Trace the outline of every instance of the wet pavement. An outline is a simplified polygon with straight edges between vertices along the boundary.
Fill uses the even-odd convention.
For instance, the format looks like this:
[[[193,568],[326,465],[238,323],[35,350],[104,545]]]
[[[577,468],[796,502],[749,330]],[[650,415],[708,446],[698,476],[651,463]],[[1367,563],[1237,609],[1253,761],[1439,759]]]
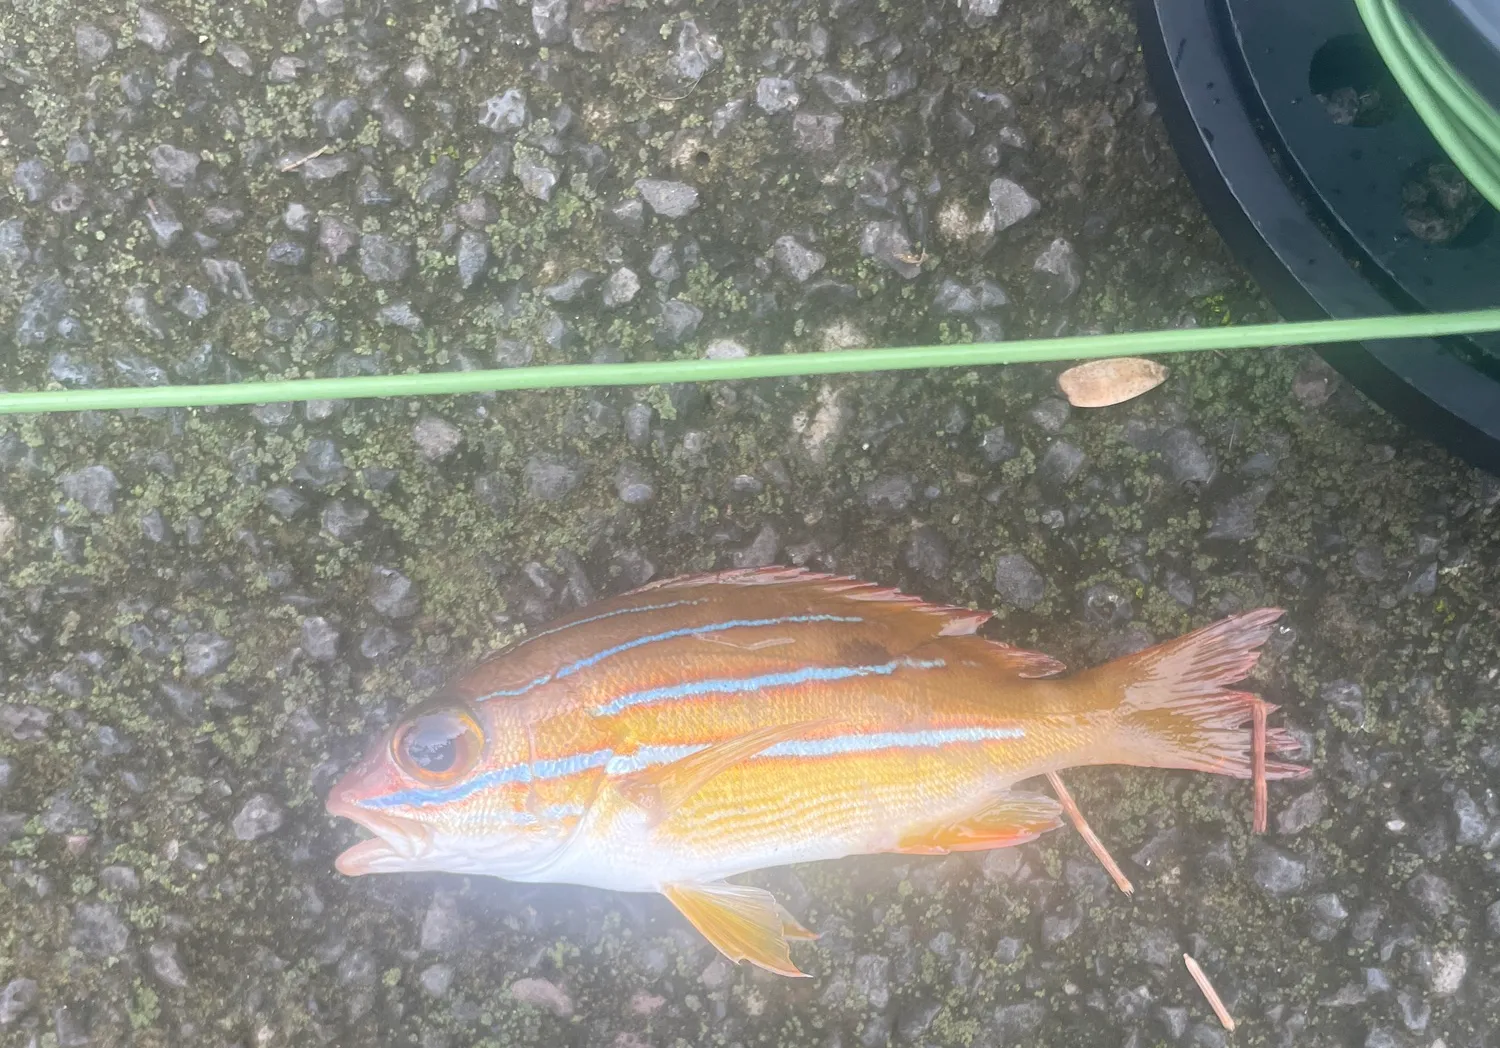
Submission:
[[[1500,487],[1396,427],[1302,349],[1175,359],[1166,385],[1116,409],[1071,411],[1045,366],[635,390],[0,419],[0,1045],[65,1046],[942,1045],[1237,1045],[1472,1046],[1496,1043],[1500,746],[1494,744]],[[1214,237],[1175,166],[1149,100],[1126,5],[993,3],[653,4],[604,0],[88,4],[17,0],[0,18],[0,387],[66,388],[757,353],[1249,321],[1270,316]],[[770,562],[850,573],[998,612],[991,634],[1085,666],[1253,605],[1288,609],[1254,682],[1305,741],[1314,776],[1272,788],[1271,833],[1251,838],[1248,786],[1184,773],[1098,769],[1065,778],[1138,889],[1119,896],[1072,830],[988,856],[862,858],[754,875],[823,938],[795,953],[809,981],[728,966],[659,899],[432,875],[345,880],[331,862],[359,834],[322,812],[326,788],[378,729],[492,646],[594,597],[679,572]],[[1203,963],[1240,1025],[1226,1035],[1181,967],[1184,950]]]

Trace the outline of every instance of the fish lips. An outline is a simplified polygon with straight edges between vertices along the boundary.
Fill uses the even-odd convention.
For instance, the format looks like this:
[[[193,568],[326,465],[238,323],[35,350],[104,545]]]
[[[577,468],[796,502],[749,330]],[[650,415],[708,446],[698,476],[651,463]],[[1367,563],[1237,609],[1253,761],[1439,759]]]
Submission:
[[[432,845],[430,829],[416,821],[363,808],[356,802],[340,796],[336,793],[329,798],[326,806],[329,814],[349,819],[376,835],[345,850],[335,861],[335,870],[347,876],[359,876],[376,873],[405,871],[417,867]]]

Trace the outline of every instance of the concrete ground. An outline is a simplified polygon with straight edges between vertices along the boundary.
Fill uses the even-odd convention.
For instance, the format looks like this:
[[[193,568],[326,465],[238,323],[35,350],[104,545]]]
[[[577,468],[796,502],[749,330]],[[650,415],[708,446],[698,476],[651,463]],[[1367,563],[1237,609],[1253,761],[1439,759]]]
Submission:
[[[1500,487],[1394,425],[1301,349],[1176,359],[1162,388],[1112,410],[1069,411],[1045,366],[734,385],[0,419],[0,1044],[32,1046],[825,1046],[1482,1045],[1496,1043],[1500,747],[1494,744]],[[0,20],[0,386],[13,390],[717,355],[1241,322],[1270,316],[1216,240],[1172,158],[1147,93],[1127,4],[838,0],[760,4],[626,0],[260,0],[254,3],[14,0]],[[1115,892],[1072,830],[989,856],[854,859],[755,875],[824,938],[795,952],[813,979],[792,981],[726,965],[663,900],[436,875],[343,879],[331,862],[359,833],[323,814],[326,788],[381,727],[484,650],[593,597],[687,570],[778,562],[852,574],[999,612],[991,633],[1083,666],[1255,605],[1288,609],[1254,682],[1305,741],[1314,776],[1272,788],[1272,832],[1252,839],[1247,785],[1183,773],[1098,769],[1066,778],[1138,888],[1133,901]],[[1200,959],[1239,1021],[1226,1035],[1181,967],[1183,950]]]

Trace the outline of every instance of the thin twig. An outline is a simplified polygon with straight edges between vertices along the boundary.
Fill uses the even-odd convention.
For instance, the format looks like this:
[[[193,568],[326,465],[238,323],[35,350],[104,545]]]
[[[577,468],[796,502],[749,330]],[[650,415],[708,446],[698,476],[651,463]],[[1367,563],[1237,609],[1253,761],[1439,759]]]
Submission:
[[[331,150],[330,146],[325,144],[313,152],[297,160],[283,164],[280,170],[284,173],[291,172],[312,159],[319,157],[327,153]]]
[[[1128,895],[1133,895],[1133,886],[1097,836],[1090,827],[1060,778],[1055,772],[1048,772],[1047,777],[1060,803],[1089,848],[1111,876],[1120,891]]]
[[[1252,711],[1252,753],[1253,801],[1253,833],[1264,834],[1267,828],[1268,802],[1266,772],[1266,740],[1267,714],[1266,703],[1260,697],[1254,697]]]
[[[1188,971],[1205,997],[1224,1028],[1232,1032],[1236,1027],[1235,1022],[1199,964],[1191,955],[1184,953],[1183,958]]]

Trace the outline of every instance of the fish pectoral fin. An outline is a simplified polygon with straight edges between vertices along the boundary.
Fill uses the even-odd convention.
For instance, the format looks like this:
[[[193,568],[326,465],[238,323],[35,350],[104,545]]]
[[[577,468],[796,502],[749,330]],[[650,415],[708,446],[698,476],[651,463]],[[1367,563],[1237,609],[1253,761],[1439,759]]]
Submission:
[[[889,851],[904,854],[947,854],[952,852],[986,850],[1025,843],[1061,825],[1062,807],[1051,798],[1040,795],[1005,794],[971,815],[912,828],[901,835]]]
[[[770,893],[761,889],[722,882],[704,884],[671,884],[663,887],[662,892],[714,947],[734,963],[745,960],[772,972],[791,977],[808,977],[791,962],[788,938],[807,938],[812,934],[791,918]]]
[[[663,819],[711,779],[733,765],[753,757],[776,743],[802,737],[828,723],[821,721],[776,725],[754,730],[712,745],[688,756],[664,765],[644,769],[621,778],[616,787],[626,799],[647,811],[654,823]]]

